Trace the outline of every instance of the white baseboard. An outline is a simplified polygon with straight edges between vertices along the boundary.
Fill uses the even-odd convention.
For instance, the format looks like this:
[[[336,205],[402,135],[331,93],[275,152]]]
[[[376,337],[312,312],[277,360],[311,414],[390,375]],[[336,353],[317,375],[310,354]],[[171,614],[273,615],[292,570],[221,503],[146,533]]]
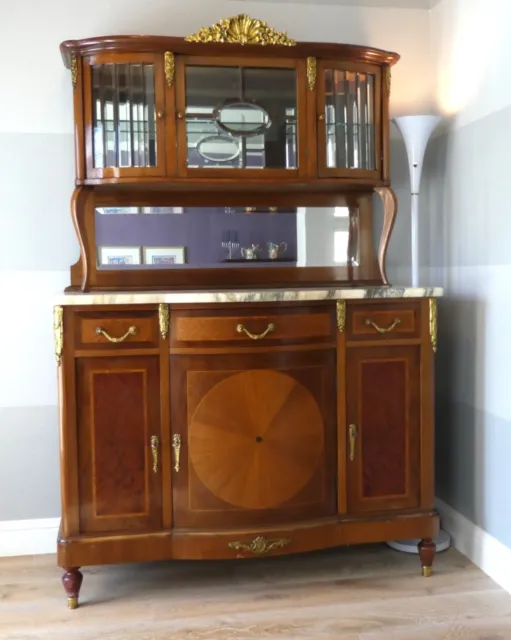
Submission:
[[[36,519],[13,521],[0,521],[0,557],[45,554],[56,553],[56,547],[58,531],[60,523],[60,518],[48,518],[46,519]]]
[[[441,500],[437,499],[436,504],[441,520],[442,529],[451,535],[454,547],[483,571],[505,590],[511,594],[511,549],[506,546],[490,534],[485,531]]]

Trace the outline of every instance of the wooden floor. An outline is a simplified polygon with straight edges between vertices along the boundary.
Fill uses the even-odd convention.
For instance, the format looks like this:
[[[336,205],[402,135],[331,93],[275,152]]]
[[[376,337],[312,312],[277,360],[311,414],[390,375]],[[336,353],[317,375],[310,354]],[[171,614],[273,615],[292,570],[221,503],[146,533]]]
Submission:
[[[438,555],[435,564],[436,571],[431,578],[421,578],[418,557],[396,552],[383,545],[338,550],[301,556],[234,562],[174,562],[85,568],[80,609],[69,612],[54,556],[43,556],[0,559],[0,640],[303,640],[370,640],[435,639],[494,640],[511,639],[511,597],[459,554],[452,550]]]

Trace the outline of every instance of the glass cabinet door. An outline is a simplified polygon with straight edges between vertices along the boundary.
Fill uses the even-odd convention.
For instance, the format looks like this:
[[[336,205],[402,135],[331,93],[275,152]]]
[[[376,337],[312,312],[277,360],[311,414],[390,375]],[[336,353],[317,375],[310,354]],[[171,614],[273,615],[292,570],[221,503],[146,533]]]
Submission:
[[[296,176],[305,165],[298,149],[304,141],[299,130],[298,115],[304,101],[303,79],[297,67],[302,61],[268,62],[240,60],[240,64],[218,59],[213,63],[189,58],[182,61],[178,73],[177,100],[178,135],[178,160],[181,176],[221,177],[232,176],[234,172],[243,171],[245,175],[261,178],[263,174],[283,177]]]
[[[159,176],[165,174],[164,82],[161,56],[150,54],[100,54],[86,60],[84,66],[86,146],[87,178],[103,178],[137,176]]]
[[[324,62],[319,63],[318,84],[318,154],[319,175],[323,177],[345,177],[379,178],[381,165],[381,91],[380,68],[369,65],[354,65]]]

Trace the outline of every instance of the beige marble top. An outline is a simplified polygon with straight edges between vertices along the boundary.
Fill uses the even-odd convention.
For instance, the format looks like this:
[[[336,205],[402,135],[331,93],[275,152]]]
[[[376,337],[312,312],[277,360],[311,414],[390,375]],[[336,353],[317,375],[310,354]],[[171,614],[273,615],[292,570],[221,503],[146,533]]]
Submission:
[[[55,304],[64,306],[81,305],[114,305],[174,303],[172,304],[263,302],[305,301],[352,299],[422,298],[427,297],[441,297],[444,289],[437,287],[416,287],[395,286],[385,287],[380,287],[322,288],[314,289],[265,289],[243,290],[207,291],[161,291],[69,293],[58,296]]]

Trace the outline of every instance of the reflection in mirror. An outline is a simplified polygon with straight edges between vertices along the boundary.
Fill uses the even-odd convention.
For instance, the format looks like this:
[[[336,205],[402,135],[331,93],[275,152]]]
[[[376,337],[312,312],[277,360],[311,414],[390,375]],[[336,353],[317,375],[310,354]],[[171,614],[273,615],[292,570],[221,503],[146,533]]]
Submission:
[[[104,269],[159,269],[256,267],[277,268],[283,266],[310,267],[359,265],[359,212],[357,208],[337,207],[247,207],[96,207],[95,226],[98,267]]]
[[[186,108],[187,164],[188,168],[296,169],[298,165],[297,154],[297,103],[296,70],[292,68],[217,67],[188,65],[186,69]],[[227,148],[225,137],[230,137],[237,145],[238,153],[234,155],[234,146]]]

